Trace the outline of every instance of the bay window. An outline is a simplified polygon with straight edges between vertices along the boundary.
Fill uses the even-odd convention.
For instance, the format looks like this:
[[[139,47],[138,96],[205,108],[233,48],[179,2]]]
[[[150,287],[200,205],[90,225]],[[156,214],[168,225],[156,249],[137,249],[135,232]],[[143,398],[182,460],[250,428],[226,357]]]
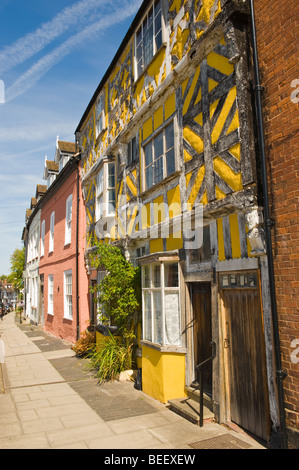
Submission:
[[[179,291],[179,278],[178,263],[169,262],[165,263],[160,262],[142,266],[142,284],[143,306],[143,340],[165,346],[181,346],[180,331],[180,314]]]

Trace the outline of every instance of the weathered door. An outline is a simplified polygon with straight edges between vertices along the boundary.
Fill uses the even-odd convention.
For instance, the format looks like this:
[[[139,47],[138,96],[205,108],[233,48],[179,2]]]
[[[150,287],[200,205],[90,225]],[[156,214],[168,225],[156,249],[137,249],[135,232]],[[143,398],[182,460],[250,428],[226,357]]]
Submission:
[[[212,351],[211,346],[212,337],[211,318],[211,287],[210,283],[201,282],[203,283],[192,283],[191,288],[193,315],[193,317],[194,362],[195,366],[199,364],[211,356]],[[203,388],[206,393],[212,394],[212,360],[205,365],[203,372]]]
[[[267,385],[265,352],[261,304],[258,286],[251,288],[228,288],[221,290],[221,295],[225,309],[227,329],[224,345],[228,353],[230,404],[231,420],[253,434],[267,441],[269,437],[270,428],[269,409]]]

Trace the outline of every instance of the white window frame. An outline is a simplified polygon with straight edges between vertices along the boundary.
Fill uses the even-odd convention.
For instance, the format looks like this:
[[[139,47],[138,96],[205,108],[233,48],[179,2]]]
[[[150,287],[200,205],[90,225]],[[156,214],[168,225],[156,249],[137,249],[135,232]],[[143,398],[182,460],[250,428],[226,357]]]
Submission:
[[[68,271],[64,271],[64,318],[71,320],[73,319],[73,312],[72,291],[72,270],[66,270]],[[69,285],[71,288],[71,294],[69,291]],[[71,283],[68,282],[69,278],[71,279]]]
[[[104,92],[101,92],[97,100],[96,107],[96,139],[103,130],[105,126],[105,105]]]
[[[45,232],[45,220],[43,220],[41,224],[41,237],[40,252],[40,256],[44,256],[44,248]]]
[[[134,164],[138,163],[139,158],[138,139],[138,135],[134,135],[130,141],[129,140],[127,151],[127,165],[130,166]]]
[[[55,219],[55,212],[54,210],[51,214],[50,219],[50,225],[49,242],[49,253],[53,252],[54,250],[54,237]]]
[[[65,230],[65,245],[70,244],[71,242],[71,235],[72,215],[72,206],[73,194],[69,195],[66,201],[66,211]]]
[[[49,274],[48,277],[48,311],[47,313],[51,315],[54,315],[54,278],[53,274]]]
[[[169,347],[173,346],[177,347],[181,346],[180,289],[179,272],[179,265],[177,261],[161,262],[160,261],[142,266],[142,314],[143,336],[143,340],[161,346]],[[165,267],[171,265],[177,265],[177,286],[173,287],[167,286],[165,282]],[[177,309],[174,313],[176,318],[176,322],[173,321],[173,317],[167,315],[167,295],[172,295],[177,296]],[[161,301],[160,310],[160,322],[154,314],[155,308],[155,297],[160,296]],[[156,269],[160,274],[160,285],[154,282],[155,278],[154,273]],[[173,332],[169,332],[167,327],[171,325],[174,328]],[[147,285],[145,274],[147,269],[149,274]],[[150,304],[147,309],[146,299],[150,299]],[[176,336],[175,341],[173,338]]]
[[[102,217],[115,215],[115,200],[116,194],[115,189],[116,175],[116,171],[115,162],[105,162],[98,173],[96,177],[96,218],[97,222]],[[114,171],[110,173],[110,169],[113,169]]]
[[[142,151],[143,155],[143,190],[147,190],[160,183],[161,181],[175,172],[177,167],[175,147],[175,124],[174,119],[166,124],[163,129],[153,135],[143,143]],[[170,128],[171,125],[172,127],[173,138],[171,147],[166,147],[166,130]],[[155,154],[155,143],[162,137],[163,149],[163,153],[157,156]],[[172,155],[174,167],[172,171],[168,171],[168,165],[167,158],[171,153]],[[159,161],[162,165],[162,177],[158,179],[155,177],[159,174],[155,164]],[[152,181],[150,185],[147,179],[147,171],[151,171],[149,170],[152,169]],[[150,149],[151,155],[151,162],[147,162],[147,158],[146,155],[147,149]]]
[[[103,218],[104,208],[104,166],[103,166],[98,173],[96,177],[96,220],[99,220],[102,216]]]
[[[59,163],[59,171],[61,171],[68,162],[70,158],[70,155],[63,154],[60,156]]]
[[[115,201],[116,194],[115,189],[116,173],[115,162],[110,162],[108,163],[107,164],[107,169],[106,190],[107,197],[106,206],[106,214],[109,215],[114,215],[115,213],[115,207],[116,199]],[[111,171],[112,168],[112,173]]]
[[[140,23],[135,34],[135,79],[137,80],[142,74],[163,43],[163,15],[162,6],[163,0],[155,0],[148,9],[147,12]],[[152,24],[153,25],[152,32],[148,31],[148,28]],[[149,46],[151,50],[146,54],[145,50]],[[149,40],[148,46],[146,42],[147,38],[147,32],[148,32]],[[152,13],[152,23],[150,19]]]

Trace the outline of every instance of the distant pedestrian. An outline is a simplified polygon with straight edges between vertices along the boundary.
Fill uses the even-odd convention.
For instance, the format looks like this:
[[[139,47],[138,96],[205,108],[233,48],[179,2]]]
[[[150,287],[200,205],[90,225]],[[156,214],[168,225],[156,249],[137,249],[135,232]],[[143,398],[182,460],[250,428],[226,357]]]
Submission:
[[[0,312],[1,320],[3,320],[4,312],[4,308],[5,308],[2,300],[0,300]]]

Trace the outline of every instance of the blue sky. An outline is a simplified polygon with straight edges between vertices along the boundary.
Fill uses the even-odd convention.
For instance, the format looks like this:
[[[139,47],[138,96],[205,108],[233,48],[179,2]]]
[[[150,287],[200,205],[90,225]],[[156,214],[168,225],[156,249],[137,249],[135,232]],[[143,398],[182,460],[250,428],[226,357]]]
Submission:
[[[58,0],[0,0],[0,79],[4,85],[5,94],[4,100],[0,90],[0,274],[10,274],[10,257],[14,250],[23,246],[21,238],[25,220],[25,210],[30,207],[31,197],[35,196],[36,184],[47,184],[43,179],[45,155],[49,160],[54,158],[56,139],[74,142],[74,132],[96,88],[112,60],[143,0],[82,0],[74,1]]]

